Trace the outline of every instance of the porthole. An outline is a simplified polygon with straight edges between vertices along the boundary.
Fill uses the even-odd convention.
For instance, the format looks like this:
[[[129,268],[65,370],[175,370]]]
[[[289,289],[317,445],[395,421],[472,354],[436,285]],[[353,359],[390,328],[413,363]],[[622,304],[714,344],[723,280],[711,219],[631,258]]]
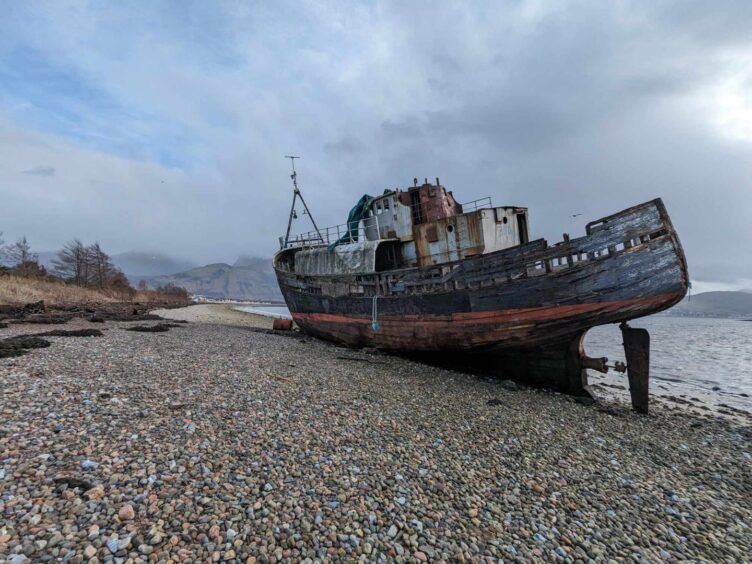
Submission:
[[[454,229],[453,224],[452,226],[451,224],[447,226],[447,231],[451,233]]]
[[[503,225],[504,224],[508,223],[508,219],[507,216],[504,216],[502,220]]]

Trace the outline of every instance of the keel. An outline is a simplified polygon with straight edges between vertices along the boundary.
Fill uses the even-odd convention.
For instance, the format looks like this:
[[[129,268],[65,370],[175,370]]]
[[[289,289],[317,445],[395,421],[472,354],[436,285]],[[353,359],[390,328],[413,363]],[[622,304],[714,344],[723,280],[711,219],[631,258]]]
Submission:
[[[624,322],[619,326],[622,332],[632,404],[635,411],[646,414],[648,413],[649,395],[649,363],[650,341],[649,332],[645,329],[629,327],[628,323]]]
[[[595,399],[588,383],[588,368],[605,371],[606,358],[593,359],[586,356],[584,349],[584,338],[586,331],[581,331],[569,339],[550,346],[497,353],[493,358],[493,365],[497,374],[530,386],[550,388],[566,394],[580,398],[583,403],[593,403]]]

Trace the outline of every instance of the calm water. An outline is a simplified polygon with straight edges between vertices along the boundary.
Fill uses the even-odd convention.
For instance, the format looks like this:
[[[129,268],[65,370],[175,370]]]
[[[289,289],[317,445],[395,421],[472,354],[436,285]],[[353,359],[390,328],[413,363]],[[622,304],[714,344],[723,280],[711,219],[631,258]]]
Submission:
[[[686,394],[710,398],[752,411],[752,323],[738,320],[653,316],[633,321],[630,325],[648,329],[651,337],[651,389],[658,392],[680,395]],[[612,365],[614,360],[625,361],[620,330],[616,324],[594,328],[588,332],[585,343],[586,350],[589,356],[596,357],[606,356]],[[291,317],[286,306],[237,306],[238,310],[278,317]],[[617,376],[628,387],[626,376]]]
[[[291,318],[288,308],[285,306],[276,306],[255,305],[251,306],[238,306],[233,309],[240,311],[274,317]]]
[[[684,393],[707,396],[752,411],[752,322],[727,319],[715,319],[660,316],[653,316],[647,318],[635,320],[629,325],[648,329],[651,337],[651,391],[657,386],[679,394]],[[610,360],[625,360],[620,331],[617,324],[595,328],[587,333],[585,345],[588,355],[594,357],[606,356]]]

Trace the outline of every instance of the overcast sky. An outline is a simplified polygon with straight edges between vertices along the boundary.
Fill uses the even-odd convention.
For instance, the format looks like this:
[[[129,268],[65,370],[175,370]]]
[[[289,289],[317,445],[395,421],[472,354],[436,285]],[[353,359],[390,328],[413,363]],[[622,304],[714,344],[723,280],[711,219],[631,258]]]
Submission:
[[[36,250],[53,250],[72,237],[98,241],[112,253],[130,250],[160,251],[200,262],[232,261],[240,254],[271,256],[286,225],[291,194],[287,154],[302,155],[298,165],[301,187],[319,224],[341,223],[361,195],[411,185],[413,177],[437,178],[463,202],[491,194],[495,203],[529,206],[533,235],[558,241],[562,233],[581,234],[585,222],[658,196],[663,197],[683,242],[696,288],[752,286],[752,1],[607,2],[491,2],[53,2],[3,2],[0,23],[0,229],[7,239],[26,234]],[[310,229],[300,213],[300,229]]]

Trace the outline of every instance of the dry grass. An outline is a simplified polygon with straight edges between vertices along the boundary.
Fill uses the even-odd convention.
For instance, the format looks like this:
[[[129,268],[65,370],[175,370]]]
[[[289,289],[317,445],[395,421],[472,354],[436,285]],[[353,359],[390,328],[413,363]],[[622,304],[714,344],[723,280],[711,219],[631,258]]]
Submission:
[[[60,282],[11,276],[0,276],[0,305],[19,305],[42,300],[47,304],[52,306],[94,304],[121,302],[138,302],[145,303],[170,301],[165,300],[165,296],[152,291],[140,292],[131,295],[121,292],[115,292],[78,287]]]
[[[43,280],[23,278],[12,276],[0,277],[0,304],[20,305],[31,302],[36,302],[42,300],[51,305],[78,304],[93,304],[120,301],[114,298],[95,290],[68,285],[61,282],[55,282]]]

